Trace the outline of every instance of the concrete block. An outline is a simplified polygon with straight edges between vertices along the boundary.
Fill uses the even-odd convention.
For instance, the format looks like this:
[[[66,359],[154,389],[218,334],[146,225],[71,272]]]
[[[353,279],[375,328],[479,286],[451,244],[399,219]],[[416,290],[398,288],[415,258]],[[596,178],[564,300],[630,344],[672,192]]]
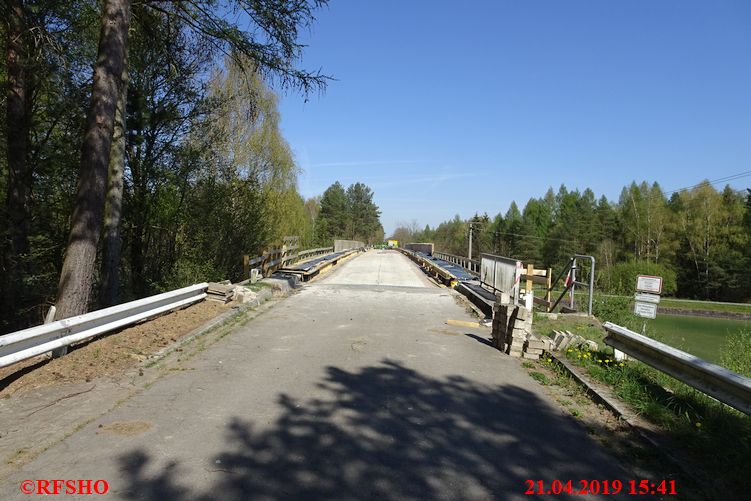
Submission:
[[[525,352],[522,354],[523,358],[527,359],[538,360],[540,356],[540,354],[535,354],[527,352]]]
[[[554,350],[558,350],[560,346],[565,338],[565,335],[562,333],[557,331],[553,331],[555,332],[555,337],[554,337],[552,345]]]
[[[571,336],[564,334],[564,338],[558,347],[558,351],[563,351],[567,349],[571,342],[573,338]]]
[[[545,344],[542,340],[534,339],[528,339],[527,344],[528,348],[543,349],[547,346]]]
[[[585,340],[585,346],[589,348],[589,351],[598,351],[599,349],[599,345],[595,342],[591,340]]]
[[[517,318],[522,320],[526,320],[530,319],[531,315],[531,311],[526,308],[523,307],[519,307],[518,310],[517,314]]]
[[[519,358],[523,356],[523,352],[521,351],[511,350],[507,352],[508,355],[512,357]]]

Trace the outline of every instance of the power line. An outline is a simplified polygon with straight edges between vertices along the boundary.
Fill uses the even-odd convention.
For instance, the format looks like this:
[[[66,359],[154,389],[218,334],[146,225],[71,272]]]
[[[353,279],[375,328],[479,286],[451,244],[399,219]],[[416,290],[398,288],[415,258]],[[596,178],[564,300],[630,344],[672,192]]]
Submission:
[[[751,171],[745,171],[709,181],[703,181],[694,185],[687,187],[672,190],[664,192],[663,195],[666,195],[696,188],[700,186],[706,182],[711,185],[743,178],[751,176]]]

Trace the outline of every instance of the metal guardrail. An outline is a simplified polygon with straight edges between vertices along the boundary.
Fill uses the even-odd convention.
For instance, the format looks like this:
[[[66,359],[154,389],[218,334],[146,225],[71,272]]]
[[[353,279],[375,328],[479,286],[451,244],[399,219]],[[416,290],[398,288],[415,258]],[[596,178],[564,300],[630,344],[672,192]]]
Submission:
[[[297,260],[300,261],[309,259],[313,257],[329,254],[334,252],[334,247],[326,247],[324,248],[318,248],[301,251],[297,254]]]
[[[195,285],[80,315],[0,336],[0,368],[61,348],[169,311],[200,301],[206,297],[207,282]]]
[[[330,247],[311,249],[301,251],[297,251],[298,247],[296,243],[292,244],[272,247],[268,249],[260,256],[252,258],[248,255],[243,255],[243,280],[250,278],[250,270],[253,268],[259,268],[264,276],[270,275],[276,271],[289,265],[294,263],[334,252],[334,247]]]
[[[480,260],[474,259],[470,259],[466,257],[440,252],[433,252],[434,256],[445,261],[458,265],[476,275],[480,275]]]
[[[404,254],[418,265],[427,273],[442,281],[444,284],[449,284],[457,278],[453,274],[441,267],[433,261],[422,257],[414,251],[401,248],[397,248],[396,250]]]
[[[751,415],[751,378],[740,375],[720,366],[704,360],[607,321],[603,326],[609,335],[603,341],[608,345],[621,351],[655,368],[672,376],[690,386],[746,414]]]

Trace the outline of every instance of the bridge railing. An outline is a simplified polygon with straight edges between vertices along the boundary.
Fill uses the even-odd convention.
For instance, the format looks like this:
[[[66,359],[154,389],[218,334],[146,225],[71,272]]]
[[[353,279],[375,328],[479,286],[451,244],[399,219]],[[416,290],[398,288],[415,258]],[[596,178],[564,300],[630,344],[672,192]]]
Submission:
[[[250,270],[256,268],[260,269],[263,276],[267,276],[282,268],[294,263],[334,252],[334,247],[326,247],[303,250],[299,251],[299,237],[284,237],[283,244],[272,246],[265,250],[261,255],[252,258],[248,255],[243,255],[243,280],[250,279]]]
[[[608,345],[637,359],[730,406],[746,414],[751,415],[751,379],[667,345],[607,321],[603,326],[609,335],[603,341]]]
[[[475,259],[470,259],[466,257],[440,252],[433,252],[433,256],[443,260],[460,266],[470,272],[474,274],[480,274],[480,261]]]

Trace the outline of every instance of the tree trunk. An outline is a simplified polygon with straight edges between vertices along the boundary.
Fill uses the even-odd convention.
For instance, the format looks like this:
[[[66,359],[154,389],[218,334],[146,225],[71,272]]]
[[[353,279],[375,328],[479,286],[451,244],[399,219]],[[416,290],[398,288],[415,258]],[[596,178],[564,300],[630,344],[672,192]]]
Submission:
[[[23,295],[21,288],[22,278],[29,249],[28,233],[29,229],[28,212],[28,202],[32,177],[27,160],[29,127],[29,109],[25,65],[27,64],[25,46],[25,16],[21,0],[9,0],[8,5],[7,74],[6,115],[8,179],[6,201],[8,221],[5,262],[6,268],[3,299],[4,317],[10,319],[16,314],[16,306]]]
[[[102,307],[112,306],[119,302],[120,275],[119,274],[122,244],[120,226],[122,213],[123,177],[125,163],[126,131],[126,110],[128,79],[127,56],[127,45],[126,47],[126,60],[121,79],[122,85],[116,112],[112,144],[110,152],[108,184],[105,206],[104,218],[102,268],[102,278],[100,303]]]
[[[94,71],[92,95],[86,125],[79,176],[77,198],[73,214],[70,235],[62,268],[58,291],[56,320],[84,313],[88,308],[93,283],[98,243],[101,231],[111,145],[121,77],[124,69],[130,16],[130,0],[106,0],[103,7],[99,46]]]

